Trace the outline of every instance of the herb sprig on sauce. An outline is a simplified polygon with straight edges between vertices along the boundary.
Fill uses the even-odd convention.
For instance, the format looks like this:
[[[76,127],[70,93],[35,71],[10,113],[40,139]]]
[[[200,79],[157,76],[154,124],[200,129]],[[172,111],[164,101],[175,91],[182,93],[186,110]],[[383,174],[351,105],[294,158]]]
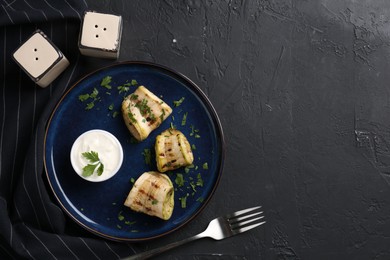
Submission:
[[[100,160],[97,152],[93,151],[89,151],[91,152],[86,152],[82,153],[83,157],[87,159],[90,163],[84,167],[83,168],[82,176],[87,177],[91,176],[95,171],[96,170],[98,176],[101,176],[104,170],[104,166],[102,162]]]

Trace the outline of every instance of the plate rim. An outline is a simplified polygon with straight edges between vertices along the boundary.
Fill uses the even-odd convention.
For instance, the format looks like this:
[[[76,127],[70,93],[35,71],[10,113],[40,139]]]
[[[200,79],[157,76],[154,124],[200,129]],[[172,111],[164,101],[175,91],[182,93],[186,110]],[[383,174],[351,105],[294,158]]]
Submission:
[[[46,122],[43,147],[43,157],[45,174],[47,181],[54,196],[61,209],[76,223],[83,228],[93,234],[109,240],[120,242],[139,242],[146,241],[162,237],[172,233],[185,226],[199,215],[203,211],[210,201],[219,185],[220,180],[223,172],[226,149],[225,139],[221,121],[214,107],[208,97],[198,85],[189,78],[180,72],[163,65],[152,62],[142,61],[119,61],[101,67],[83,75],[71,85],[68,90],[64,92],[50,113],[50,115]],[[141,238],[126,238],[109,235],[92,228],[82,222],[68,210],[61,200],[55,189],[54,185],[50,179],[48,168],[48,163],[46,160],[47,152],[46,154],[47,139],[51,123],[54,116],[65,98],[78,84],[94,74],[104,70],[116,67],[123,65],[137,65],[156,68],[156,69],[166,71],[186,81],[196,92],[204,103],[212,119],[217,135],[219,138],[221,154],[217,173],[217,177],[208,197],[202,202],[200,207],[187,219],[177,226],[160,234]]]

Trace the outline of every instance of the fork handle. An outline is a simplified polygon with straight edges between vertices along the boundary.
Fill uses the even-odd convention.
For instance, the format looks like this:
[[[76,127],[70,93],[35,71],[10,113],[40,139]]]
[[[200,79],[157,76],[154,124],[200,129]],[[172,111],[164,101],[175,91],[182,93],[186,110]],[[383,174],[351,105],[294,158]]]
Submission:
[[[135,259],[139,260],[146,259],[150,257],[155,256],[159,254],[187,243],[204,237],[203,232],[199,234],[191,237],[178,241],[168,244],[164,246],[160,247],[134,255],[121,259],[124,260],[135,260]]]

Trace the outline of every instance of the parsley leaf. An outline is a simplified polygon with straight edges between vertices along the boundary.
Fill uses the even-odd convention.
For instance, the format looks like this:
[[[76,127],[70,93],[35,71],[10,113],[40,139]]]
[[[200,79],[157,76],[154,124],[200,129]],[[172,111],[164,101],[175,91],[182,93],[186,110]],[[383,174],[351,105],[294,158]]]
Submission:
[[[200,202],[201,204],[204,200],[204,198],[203,197],[199,197],[196,201]]]
[[[190,169],[191,169],[196,167],[192,164],[185,167],[185,173],[189,173]]]
[[[128,116],[130,120],[134,123],[138,122],[137,121],[134,116],[131,112],[128,112]]]
[[[203,187],[203,180],[200,173],[198,173],[197,178],[197,180],[196,185],[202,187]]]
[[[91,164],[89,164],[83,168],[83,171],[82,176],[87,177],[91,176],[94,172],[97,166],[98,165]]]
[[[79,95],[78,99],[82,102],[88,99],[90,96],[89,94],[81,94],[83,95]]]
[[[186,123],[188,112],[187,112],[183,114],[182,123],[181,121],[181,126],[185,126],[186,124]]]
[[[145,148],[143,152],[142,151],[142,155],[144,156],[145,163],[148,165],[151,165],[151,150],[147,148]]]
[[[111,78],[111,76],[107,76],[103,78],[100,85],[103,87],[108,88],[106,89],[111,89],[112,87],[108,84],[111,83],[112,76]]]
[[[95,171],[97,167],[97,172],[98,176],[102,175],[102,174],[104,170],[104,166],[101,162],[99,158],[98,153],[94,151],[89,151],[91,152],[85,152],[81,154],[91,163],[82,168],[83,169],[82,176],[87,177],[91,176]]]
[[[185,97],[183,97],[179,100],[175,101],[173,101],[174,106],[176,107],[180,106],[185,99]]]
[[[100,161],[99,160],[98,153],[94,151],[90,151],[92,152],[85,152],[81,154],[88,160],[93,163],[96,162]]]
[[[122,221],[126,218],[122,215],[122,211],[121,210],[118,214],[118,220],[120,221]]]
[[[180,198],[179,199],[181,203],[181,208],[186,208],[186,204],[188,195],[186,196],[184,196]]]
[[[204,170],[207,170],[208,168],[208,164],[206,161],[202,166]]]
[[[88,110],[92,109],[95,105],[95,102],[100,100],[100,97],[98,97],[99,93],[99,92],[95,87],[92,92],[89,94],[83,94],[78,96],[79,101],[83,102],[89,100],[87,101],[91,101],[86,105],[85,109]]]
[[[119,94],[123,93],[121,92],[125,92],[129,91],[129,86],[132,84],[130,83],[126,83],[122,85],[117,87],[118,91],[119,89]]]
[[[131,85],[134,86],[134,85],[138,85],[138,82],[134,79],[131,80]]]
[[[164,120],[165,113],[165,109],[162,109],[162,114],[160,116],[160,121],[163,122]]]
[[[184,185],[184,181],[185,183],[184,179],[183,174],[177,173],[176,176],[175,182],[178,186],[179,187],[185,186]]]
[[[112,115],[113,119],[114,118],[120,113],[118,111],[114,111]]]
[[[90,104],[89,102],[85,108],[87,110],[89,110],[93,108],[95,104],[93,103],[95,102],[90,102]]]
[[[99,176],[101,176],[104,170],[104,165],[100,163],[100,165],[97,170],[98,177]]]
[[[190,126],[191,130],[190,136],[194,136],[195,138],[199,138],[202,137],[198,134],[199,130],[200,129],[194,129],[196,128],[192,125]]]

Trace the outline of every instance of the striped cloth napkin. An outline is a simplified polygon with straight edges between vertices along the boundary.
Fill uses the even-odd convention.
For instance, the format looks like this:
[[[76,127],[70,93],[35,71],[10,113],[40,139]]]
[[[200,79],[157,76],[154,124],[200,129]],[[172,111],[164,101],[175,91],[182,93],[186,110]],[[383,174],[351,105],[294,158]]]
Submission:
[[[77,225],[67,217],[57,204],[46,181],[43,164],[43,144],[46,122],[56,103],[70,85],[84,74],[83,58],[79,53],[77,43],[80,24],[84,11],[88,9],[87,3],[82,0],[1,0],[0,4],[0,259],[117,259],[134,253],[134,249],[127,244],[111,242],[92,235]],[[26,40],[37,29],[41,29],[59,48],[70,61],[70,65],[48,88],[40,88],[22,71],[12,59],[12,54],[20,44]]]

